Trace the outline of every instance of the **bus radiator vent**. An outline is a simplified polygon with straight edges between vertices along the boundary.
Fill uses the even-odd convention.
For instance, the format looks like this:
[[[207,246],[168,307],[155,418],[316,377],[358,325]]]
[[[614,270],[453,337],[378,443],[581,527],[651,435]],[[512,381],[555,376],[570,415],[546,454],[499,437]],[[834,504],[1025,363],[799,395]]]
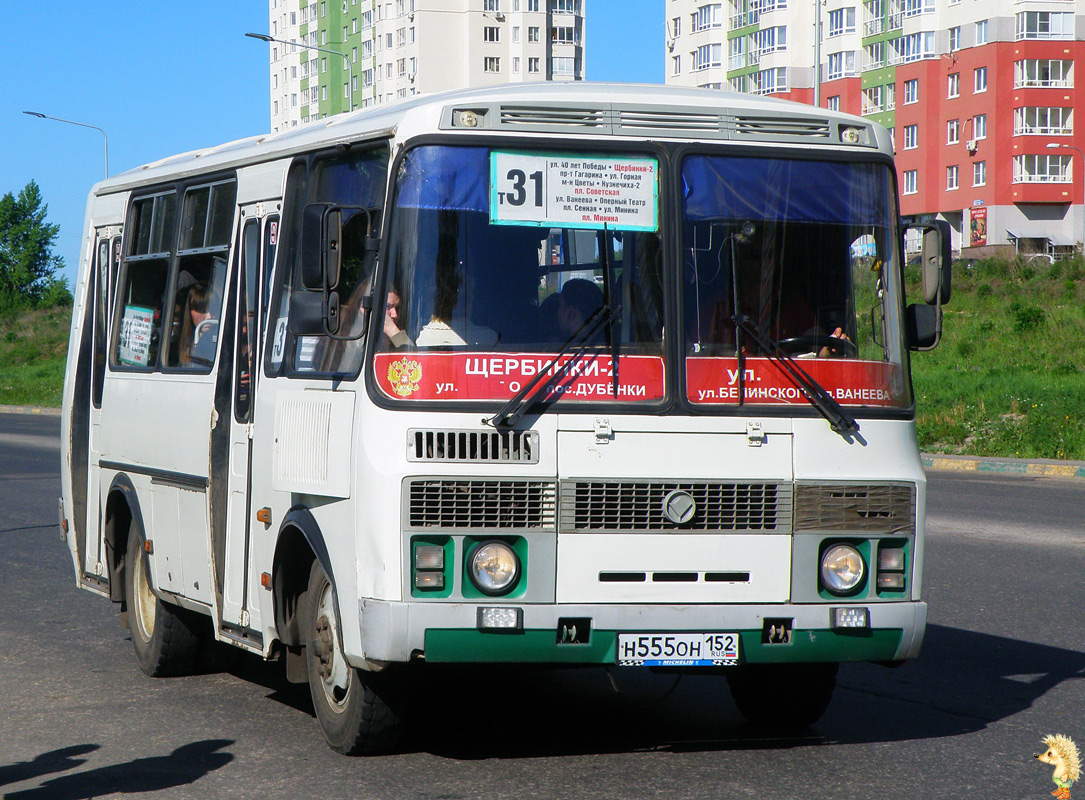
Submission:
[[[510,431],[409,429],[407,440],[407,460],[411,462],[502,463],[536,464],[539,460],[539,434],[534,431]]]

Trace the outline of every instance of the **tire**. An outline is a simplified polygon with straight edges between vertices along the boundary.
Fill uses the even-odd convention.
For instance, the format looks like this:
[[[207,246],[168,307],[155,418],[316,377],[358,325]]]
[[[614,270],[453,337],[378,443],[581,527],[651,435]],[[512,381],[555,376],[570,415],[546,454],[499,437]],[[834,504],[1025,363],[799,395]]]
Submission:
[[[352,667],[347,663],[342,653],[332,585],[318,562],[314,561],[310,574],[303,621],[307,675],[315,713],[322,733],[328,744],[334,751],[347,755],[372,755],[390,751],[398,740],[401,728],[399,717],[375,690],[385,684],[385,675],[363,672]]]
[[[768,664],[744,665],[729,669],[726,674],[730,692],[740,712],[747,721],[760,727],[783,730],[801,728],[812,724],[821,718],[830,703],[836,683],[837,663],[811,663],[807,664]]]
[[[126,554],[125,593],[128,627],[139,666],[144,673],[155,678],[191,674],[194,670],[200,642],[198,631],[199,619],[192,613],[157,598],[152,590],[152,583],[144,549],[144,541],[134,521],[130,525]]]

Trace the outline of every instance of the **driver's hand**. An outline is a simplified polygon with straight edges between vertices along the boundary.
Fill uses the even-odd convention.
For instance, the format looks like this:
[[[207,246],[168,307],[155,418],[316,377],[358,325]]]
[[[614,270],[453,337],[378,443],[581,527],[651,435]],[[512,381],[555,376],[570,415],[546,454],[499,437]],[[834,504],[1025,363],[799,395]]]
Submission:
[[[383,329],[384,334],[390,338],[400,332],[400,328],[396,324],[394,320],[387,313],[384,320]]]

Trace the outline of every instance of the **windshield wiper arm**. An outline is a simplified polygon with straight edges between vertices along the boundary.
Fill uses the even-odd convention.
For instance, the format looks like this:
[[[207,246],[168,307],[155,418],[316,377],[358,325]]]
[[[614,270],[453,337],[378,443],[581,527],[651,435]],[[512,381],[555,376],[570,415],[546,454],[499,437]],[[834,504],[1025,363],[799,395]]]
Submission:
[[[858,422],[832,397],[830,393],[803,369],[795,359],[783,350],[775,340],[762,332],[749,316],[739,314],[732,316],[732,320],[741,331],[750,336],[763,352],[787,374],[802,390],[808,400],[830,424],[831,428],[836,432],[846,436],[859,430]]]
[[[593,336],[601,327],[619,314],[620,308],[604,305],[597,309],[580,328],[569,337],[546,367],[538,371],[533,379],[503,405],[494,417],[483,419],[483,423],[495,426],[512,426],[532,406],[538,393],[536,389],[544,378],[548,378],[544,387],[561,379],[574,363],[578,361],[589,345]],[[547,374],[559,360],[579,344],[577,351],[551,375]]]

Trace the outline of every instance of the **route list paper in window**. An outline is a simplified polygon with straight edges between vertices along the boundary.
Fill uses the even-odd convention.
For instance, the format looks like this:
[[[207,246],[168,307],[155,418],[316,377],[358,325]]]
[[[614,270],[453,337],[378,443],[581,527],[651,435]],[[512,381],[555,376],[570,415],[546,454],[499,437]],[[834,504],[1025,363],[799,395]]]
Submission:
[[[490,220],[492,224],[552,226],[601,229],[605,227],[623,230],[656,231],[658,227],[658,161],[650,158],[553,154],[537,155],[526,153],[494,151],[490,157]]]

